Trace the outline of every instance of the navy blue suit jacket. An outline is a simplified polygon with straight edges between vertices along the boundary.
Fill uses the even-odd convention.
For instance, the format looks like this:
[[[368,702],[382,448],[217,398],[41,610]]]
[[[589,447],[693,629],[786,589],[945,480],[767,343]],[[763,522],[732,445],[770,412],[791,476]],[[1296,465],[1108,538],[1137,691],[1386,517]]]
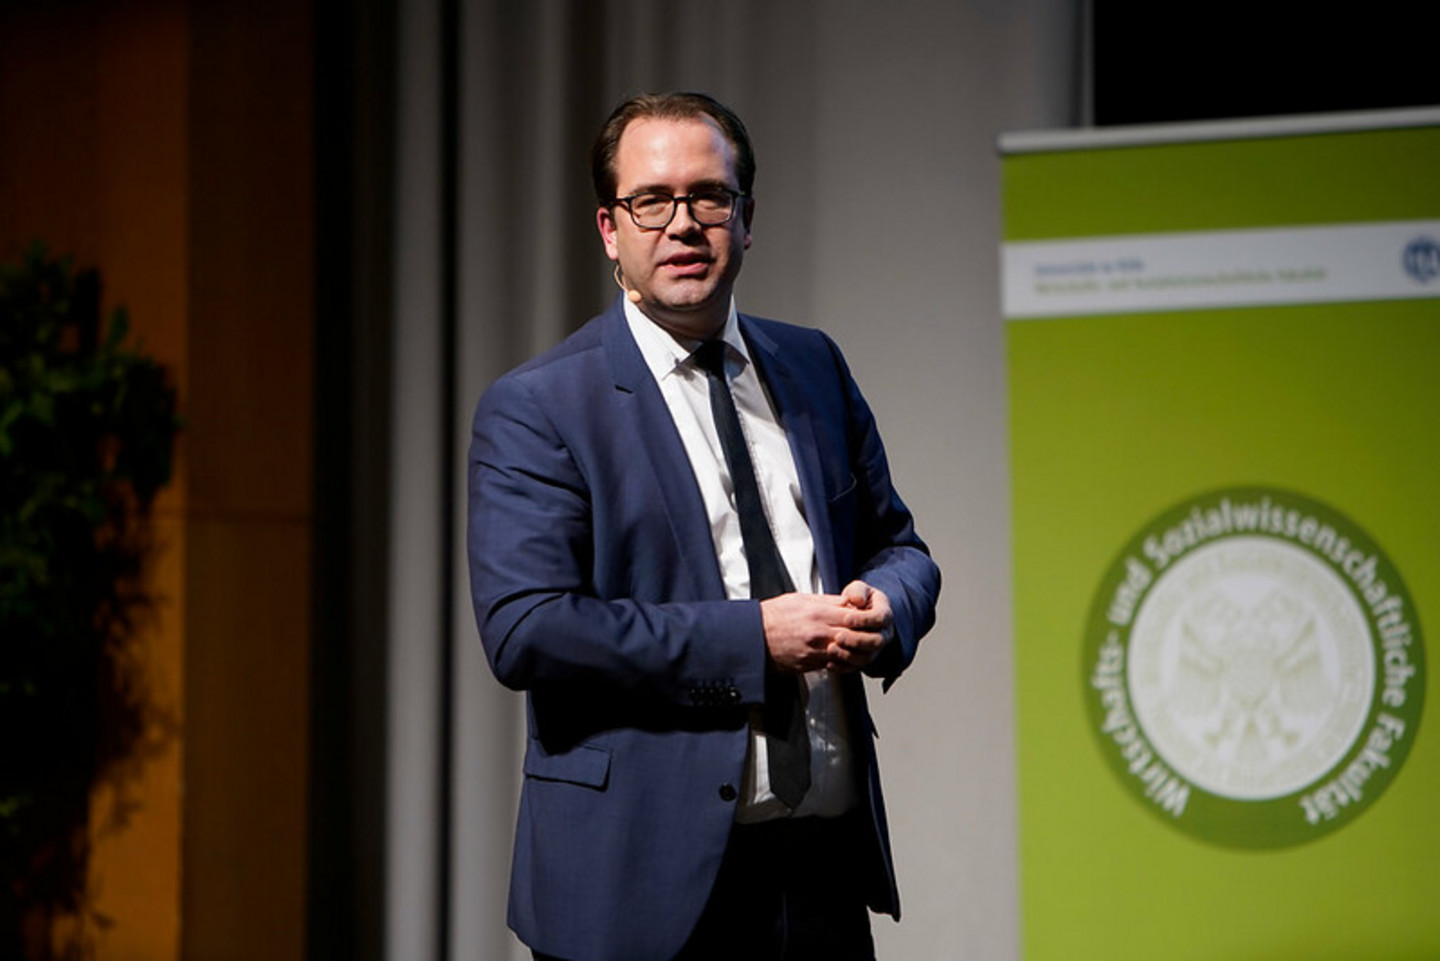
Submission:
[[[766,654],[758,601],[727,601],[699,488],[664,400],[629,332],[620,301],[555,348],[495,381],[477,406],[469,462],[469,550],[473,598],[483,644],[493,672],[505,686],[527,692],[528,740],[511,878],[509,924],[532,949],[570,959],[668,959],[682,946],[707,901],[730,833],[747,749],[747,711],[763,701]],[[824,588],[835,593],[856,577],[885,592],[894,610],[895,637],[868,670],[891,683],[908,664],[933,619],[940,575],[894,490],[875,423],[834,343],[819,331],[742,316],[739,324],[792,446]],[[899,909],[863,682],[851,674],[843,682],[867,825],[860,857],[869,858],[867,901],[873,909],[898,916]]]

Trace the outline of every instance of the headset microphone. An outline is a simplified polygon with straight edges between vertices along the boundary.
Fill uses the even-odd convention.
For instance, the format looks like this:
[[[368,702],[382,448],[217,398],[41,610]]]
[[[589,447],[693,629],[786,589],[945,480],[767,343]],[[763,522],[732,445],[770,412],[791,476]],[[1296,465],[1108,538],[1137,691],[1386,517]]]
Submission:
[[[630,288],[625,284],[621,270],[620,265],[616,263],[612,275],[616,284],[624,291],[627,298],[631,303],[639,305],[644,297],[638,289]]]

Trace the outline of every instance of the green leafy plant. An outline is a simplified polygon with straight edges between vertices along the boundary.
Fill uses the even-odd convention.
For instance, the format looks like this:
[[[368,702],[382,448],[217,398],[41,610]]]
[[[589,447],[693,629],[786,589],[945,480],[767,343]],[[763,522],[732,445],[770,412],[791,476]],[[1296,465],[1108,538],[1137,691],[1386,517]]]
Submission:
[[[94,272],[77,273],[69,259],[52,259],[38,243],[17,264],[0,264],[0,746],[0,912],[0,957],[47,956],[51,948],[21,934],[26,924],[81,908],[85,889],[90,791],[99,778],[113,777],[135,758],[154,728],[135,664],[134,628],[150,608],[140,575],[151,542],[146,518],[156,494],[171,475],[173,439],[178,428],[175,392],[158,364],[127,344],[128,322],[123,309],[101,322],[98,278]]]

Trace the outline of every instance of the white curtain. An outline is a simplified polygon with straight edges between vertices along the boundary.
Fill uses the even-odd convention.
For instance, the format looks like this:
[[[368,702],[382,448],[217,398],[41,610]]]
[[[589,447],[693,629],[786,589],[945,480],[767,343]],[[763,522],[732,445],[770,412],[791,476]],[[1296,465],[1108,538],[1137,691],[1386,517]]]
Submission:
[[[744,310],[824,327],[839,339],[879,417],[897,477],[948,579],[939,625],[922,650],[923,675],[903,682],[876,707],[906,913],[904,925],[876,922],[882,958],[1018,958],[1009,657],[1007,486],[1002,333],[997,303],[998,185],[993,143],[1000,130],[1070,125],[1078,114],[1078,6],[1064,0],[697,2],[675,0],[408,0],[397,5],[391,476],[384,957],[391,960],[505,961],[529,957],[504,927],[505,896],[520,759],[523,702],[491,679],[473,626],[464,556],[464,455],[473,403],[493,377],[563,337],[614,296],[594,231],[587,156],[590,140],[614,103],[639,90],[704,89],[730,104],[747,121],[758,155],[756,240],[736,293]]]

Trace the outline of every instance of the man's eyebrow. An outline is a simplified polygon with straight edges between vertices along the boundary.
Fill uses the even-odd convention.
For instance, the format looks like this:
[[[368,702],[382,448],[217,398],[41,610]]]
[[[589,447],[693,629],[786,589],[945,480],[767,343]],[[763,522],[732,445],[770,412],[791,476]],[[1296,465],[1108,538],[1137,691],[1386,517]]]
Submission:
[[[689,194],[698,191],[718,189],[739,192],[738,187],[732,187],[727,181],[716,179],[706,179],[691,183],[685,192]],[[618,196],[627,197],[650,193],[664,194],[670,196],[676,195],[668,184],[653,184],[640,186]]]

